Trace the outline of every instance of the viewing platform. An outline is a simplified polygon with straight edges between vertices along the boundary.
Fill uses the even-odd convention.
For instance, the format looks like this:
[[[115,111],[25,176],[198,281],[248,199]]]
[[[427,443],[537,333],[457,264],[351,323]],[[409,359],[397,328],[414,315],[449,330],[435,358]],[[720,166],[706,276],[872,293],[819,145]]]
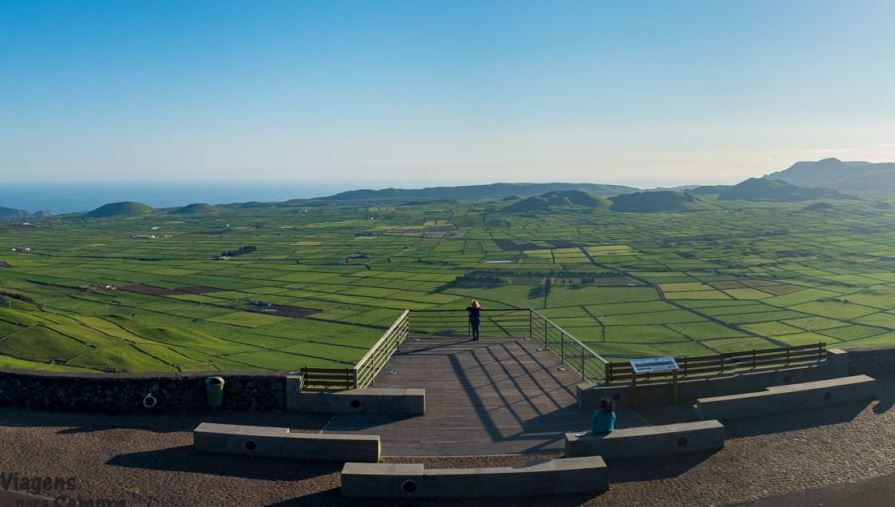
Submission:
[[[565,432],[589,429],[591,412],[578,410],[575,387],[581,380],[580,374],[563,363],[558,355],[545,349],[542,341],[522,338],[483,338],[476,342],[464,337],[408,337],[374,379],[371,387],[388,388],[424,388],[427,399],[426,415],[403,418],[357,414],[336,414],[323,430],[334,432],[360,432],[381,435],[384,456],[449,456],[557,452],[563,451]],[[620,428],[648,424],[632,410],[622,409],[619,418]]]

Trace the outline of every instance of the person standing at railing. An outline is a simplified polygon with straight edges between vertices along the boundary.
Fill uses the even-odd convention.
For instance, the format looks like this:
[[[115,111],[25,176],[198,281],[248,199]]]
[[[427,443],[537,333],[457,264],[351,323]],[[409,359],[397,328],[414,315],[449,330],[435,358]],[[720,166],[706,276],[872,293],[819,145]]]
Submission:
[[[479,334],[480,320],[482,308],[480,303],[476,300],[472,300],[470,306],[466,308],[468,315],[469,326],[473,341],[474,340],[479,340]]]

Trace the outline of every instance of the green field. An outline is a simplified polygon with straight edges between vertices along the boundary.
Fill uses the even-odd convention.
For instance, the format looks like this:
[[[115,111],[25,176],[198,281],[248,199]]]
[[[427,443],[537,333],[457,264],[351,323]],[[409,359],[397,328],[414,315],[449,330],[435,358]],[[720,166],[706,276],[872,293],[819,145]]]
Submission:
[[[622,213],[601,209],[571,209],[530,216],[500,212],[501,202],[439,202],[385,206],[307,202],[217,207],[214,213],[183,214],[161,211],[121,218],[86,219],[75,215],[34,220],[28,228],[14,222],[0,223],[0,367],[74,371],[127,371],[296,370],[304,366],[352,365],[404,309],[462,309],[473,296],[489,308],[536,308],[611,360],[656,354],[698,355],[823,341],[844,348],[895,343],[895,211],[861,200],[832,201],[832,209],[820,212],[805,209],[806,203],[767,203],[708,199],[705,209],[684,212]],[[250,245],[255,250],[223,260],[216,257]],[[28,254],[11,251],[28,246]]]

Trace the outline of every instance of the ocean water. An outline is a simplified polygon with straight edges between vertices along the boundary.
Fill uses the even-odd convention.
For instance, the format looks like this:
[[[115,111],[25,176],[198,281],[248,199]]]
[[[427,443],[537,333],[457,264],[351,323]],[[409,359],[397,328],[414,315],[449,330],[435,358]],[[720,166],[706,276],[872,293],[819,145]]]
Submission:
[[[0,184],[0,207],[22,209],[31,212],[46,210],[58,214],[88,211],[109,202],[136,201],[158,208],[182,206],[191,203],[202,202],[220,204],[256,201],[263,202],[277,202],[291,199],[321,197],[354,188],[344,184],[307,184],[296,182],[193,182],[187,183],[145,182],[128,182],[124,183],[77,183],[73,184],[39,183],[22,183]]]

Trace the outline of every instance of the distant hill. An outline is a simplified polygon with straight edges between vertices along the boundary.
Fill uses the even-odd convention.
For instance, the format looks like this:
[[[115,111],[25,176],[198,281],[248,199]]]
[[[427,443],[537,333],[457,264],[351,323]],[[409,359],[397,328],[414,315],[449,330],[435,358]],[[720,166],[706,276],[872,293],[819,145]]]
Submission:
[[[874,163],[858,161],[847,162],[834,158],[829,158],[814,162],[808,161],[798,162],[785,170],[769,174],[764,178],[785,181],[792,184],[810,187],[822,187],[840,190],[869,191],[895,191],[895,163]]]
[[[674,211],[686,211],[702,207],[702,201],[689,192],[682,192],[667,190],[656,191],[638,192],[614,196],[611,200],[612,204],[610,210],[620,212],[651,212]]]
[[[148,214],[154,211],[150,206],[142,203],[129,201],[124,202],[108,203],[85,214],[84,217],[89,218],[103,218],[127,216],[135,216]]]
[[[827,211],[832,209],[835,207],[831,204],[826,202],[818,202],[811,204],[804,207],[803,210],[808,211]]]
[[[361,190],[349,191],[322,198],[327,201],[395,201],[418,200],[440,200],[444,199],[459,200],[472,200],[501,199],[515,195],[519,197],[531,197],[549,192],[580,191],[600,196],[609,196],[632,191],[637,189],[624,186],[581,183],[497,183],[496,184],[444,187],[431,187],[419,189],[402,189],[390,188],[378,190]]]
[[[831,189],[821,188],[807,188],[794,185],[783,181],[764,178],[750,178],[736,185],[721,188],[718,194],[718,200],[753,200],[776,201],[795,201],[833,198],[844,199],[849,199],[853,197]]]
[[[0,207],[0,220],[17,220],[26,218],[30,215],[28,212],[23,210],[10,208]]]
[[[182,214],[207,214],[216,213],[219,211],[217,207],[210,204],[204,203],[193,203],[178,209],[173,213]]]
[[[709,186],[700,186],[689,189],[686,191],[694,195],[700,195],[719,194],[728,188],[729,188],[729,185],[713,185]]]
[[[608,206],[608,202],[603,198],[594,196],[585,192],[577,190],[572,190],[568,191],[559,191],[549,192],[536,196],[532,196],[516,202],[510,205],[505,207],[502,211],[510,213],[526,213],[548,211],[563,208],[604,208]]]

